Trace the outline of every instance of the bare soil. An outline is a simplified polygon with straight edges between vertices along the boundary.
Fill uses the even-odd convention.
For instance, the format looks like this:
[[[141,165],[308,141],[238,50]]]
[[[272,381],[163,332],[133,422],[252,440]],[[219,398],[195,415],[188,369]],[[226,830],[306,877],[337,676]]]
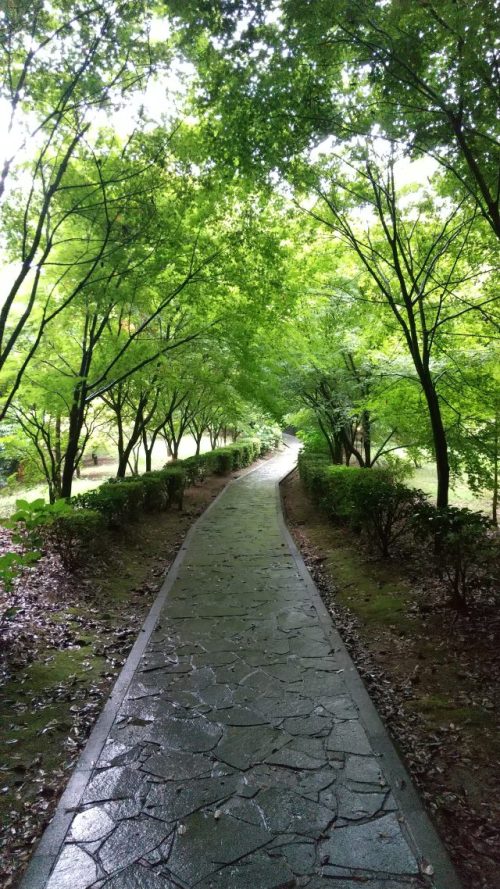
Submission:
[[[335,526],[311,504],[296,472],[281,485],[288,524],[338,628],[383,719],[410,772],[467,889],[500,889],[500,739],[499,700],[500,678],[500,618],[498,607],[483,602],[465,614],[455,614],[443,602],[442,592],[431,578],[425,582],[425,567],[404,558],[383,561],[373,555],[345,529]]]

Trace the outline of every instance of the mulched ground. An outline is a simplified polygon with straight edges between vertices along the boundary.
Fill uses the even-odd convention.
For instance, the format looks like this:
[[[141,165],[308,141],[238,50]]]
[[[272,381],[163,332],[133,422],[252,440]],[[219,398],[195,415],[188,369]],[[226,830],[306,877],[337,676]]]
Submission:
[[[384,564],[316,511],[295,473],[281,486],[290,529],[370,693],[415,782],[462,879],[465,889],[500,889],[500,736],[499,713],[500,665],[500,608],[487,599],[459,616],[446,606],[438,583],[425,577],[425,566],[407,559]]]
[[[27,570],[10,594],[0,593],[0,885],[5,889],[17,886],[36,841],[50,819],[71,772],[116,677],[127,656],[168,569],[192,523],[228,482],[228,478],[210,477],[202,485],[187,489],[183,510],[145,516],[125,533],[108,536],[99,555],[90,559],[85,568],[72,576],[65,571],[57,556],[46,556],[32,569]],[[8,533],[2,528],[0,546],[8,547]]]

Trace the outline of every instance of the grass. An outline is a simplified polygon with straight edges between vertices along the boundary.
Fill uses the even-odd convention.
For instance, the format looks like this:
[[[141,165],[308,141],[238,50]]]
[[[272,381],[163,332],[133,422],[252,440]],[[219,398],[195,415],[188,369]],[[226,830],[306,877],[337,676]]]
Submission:
[[[491,497],[488,496],[488,492],[484,492],[479,495],[474,493],[468,485],[466,479],[463,478],[453,479],[450,489],[450,505],[461,507],[465,507],[472,510],[479,510],[491,516]],[[433,463],[427,463],[418,468],[408,483],[414,487],[421,489],[434,500],[436,499],[437,489],[437,484],[435,467]]]
[[[81,477],[74,479],[72,489],[73,495],[81,494],[98,486],[111,477],[117,476],[118,462],[115,456],[99,455],[99,463],[96,467],[91,461],[81,467]],[[0,515],[6,518],[15,511],[16,500],[21,499],[34,500],[40,498],[48,499],[47,488],[45,482],[32,485],[13,482],[0,490]],[[161,441],[156,442],[152,458],[152,469],[158,469],[165,465],[169,460],[165,443]],[[194,440],[191,436],[186,435],[181,443],[179,455],[181,459],[191,456],[195,453],[196,448]],[[139,473],[146,472],[145,457],[141,450],[139,461]],[[202,453],[210,449],[210,442],[208,438],[204,437],[201,448]]]

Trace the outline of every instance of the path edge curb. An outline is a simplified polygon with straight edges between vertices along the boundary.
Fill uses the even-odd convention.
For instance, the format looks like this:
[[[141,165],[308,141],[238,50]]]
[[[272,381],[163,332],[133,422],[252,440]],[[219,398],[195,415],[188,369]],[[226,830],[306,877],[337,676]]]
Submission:
[[[309,592],[325,634],[335,648],[335,653],[344,670],[344,681],[359,710],[361,720],[375,753],[382,761],[383,769],[405,821],[405,825],[414,845],[433,867],[433,881],[436,889],[463,889],[463,885],[430,817],[426,811],[410,776],[370,696],[322,598],[286,523],[281,484],[298,468],[295,466],[276,481],[275,490],[278,524],[299,572]]]

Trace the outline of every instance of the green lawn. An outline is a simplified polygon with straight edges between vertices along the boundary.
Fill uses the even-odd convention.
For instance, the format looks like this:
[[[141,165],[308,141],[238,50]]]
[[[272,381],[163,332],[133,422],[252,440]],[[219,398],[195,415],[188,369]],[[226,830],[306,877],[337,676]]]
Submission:
[[[108,479],[116,475],[118,464],[116,456],[99,456],[99,465],[95,467],[91,461],[82,466],[80,479],[75,478],[73,483],[72,494],[76,495],[96,487]],[[18,484],[10,485],[0,490],[0,516],[7,517],[14,512],[17,499],[23,498],[31,501],[38,498],[48,499],[47,488],[44,482],[36,485],[29,485]],[[161,468],[168,460],[166,446],[162,441],[158,441],[153,452],[153,469]],[[180,459],[193,455],[195,451],[195,443],[191,436],[186,435],[181,443],[179,454]],[[139,472],[145,472],[145,459],[142,451],[139,460]],[[210,442],[208,437],[202,440],[202,451],[210,450]]]
[[[480,510],[489,515],[491,514],[491,499],[486,492],[478,496],[471,491],[467,484],[465,479],[461,478],[453,482],[450,492],[450,505],[462,507],[466,507],[473,510]],[[435,467],[433,463],[428,463],[421,466],[415,473],[409,483],[413,486],[421,489],[432,498],[435,499],[436,495],[437,487]]]

